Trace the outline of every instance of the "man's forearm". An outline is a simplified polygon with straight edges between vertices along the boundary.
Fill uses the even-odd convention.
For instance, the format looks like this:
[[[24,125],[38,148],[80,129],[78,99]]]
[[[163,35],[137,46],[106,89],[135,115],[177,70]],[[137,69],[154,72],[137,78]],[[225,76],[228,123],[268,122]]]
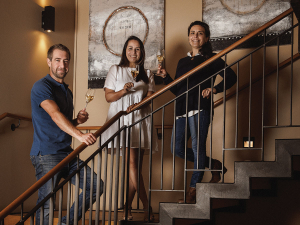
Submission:
[[[58,112],[53,113],[52,117],[51,115],[52,120],[56,123],[59,128],[73,137],[80,140],[80,138],[82,134],[82,132],[75,127],[78,125],[77,119],[75,119],[71,121],[68,120],[62,113],[58,111]]]

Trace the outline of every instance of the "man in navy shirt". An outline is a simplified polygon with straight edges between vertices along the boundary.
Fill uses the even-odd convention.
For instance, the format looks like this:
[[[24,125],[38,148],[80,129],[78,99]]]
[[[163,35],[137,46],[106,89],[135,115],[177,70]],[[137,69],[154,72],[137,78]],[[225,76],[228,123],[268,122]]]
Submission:
[[[69,70],[70,52],[68,48],[61,44],[50,46],[47,56],[47,63],[50,70],[49,74],[35,83],[31,91],[32,120],[34,128],[34,137],[30,155],[32,163],[35,168],[37,181],[42,177],[60,162],[69,154],[74,150],[70,147],[73,137],[88,145],[93,145],[96,141],[96,137],[91,133],[84,134],[75,127],[85,122],[88,120],[88,114],[84,109],[80,111],[75,119],[72,119],[73,115],[73,98],[72,93],[67,84],[64,83],[64,79]],[[54,184],[57,185],[61,178],[65,178],[75,170],[77,169],[77,161],[75,158],[69,165],[62,169],[59,173],[54,176]],[[50,180],[39,189],[37,204],[48,195],[52,190],[52,181]],[[87,173],[86,202],[85,208],[87,211],[90,197],[91,171],[89,167]],[[44,204],[44,225],[49,225],[49,200]],[[82,218],[82,193],[79,197],[78,219]],[[94,174],[93,191],[93,203],[96,199],[96,174]],[[74,204],[70,211],[70,219],[69,223],[73,225],[74,217]],[[80,171],[80,188],[83,187],[84,170]],[[40,208],[36,214],[36,224],[40,224]],[[66,217],[62,217],[62,224],[66,224]],[[101,179],[100,192],[102,194],[103,183]]]

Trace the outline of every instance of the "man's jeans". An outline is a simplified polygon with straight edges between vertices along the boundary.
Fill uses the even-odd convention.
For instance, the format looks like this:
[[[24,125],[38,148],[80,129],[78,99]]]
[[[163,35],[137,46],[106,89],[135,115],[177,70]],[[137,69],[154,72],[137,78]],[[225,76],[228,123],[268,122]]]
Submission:
[[[200,113],[200,131],[198,136],[198,114],[194,115],[195,116],[188,117],[187,122],[188,122],[187,127],[187,141],[191,136],[192,144],[192,148],[187,148],[187,153],[186,153],[188,161],[194,162],[194,169],[202,169],[208,167],[209,159],[206,155],[206,141],[209,127],[210,123],[210,111],[206,110],[202,110]],[[175,155],[181,158],[185,159],[185,128],[186,118],[182,117],[176,120],[175,150]],[[194,171],[191,180],[190,187],[196,187],[196,183],[201,182],[205,171]],[[174,126],[173,129],[171,143],[171,150],[173,154]],[[198,157],[197,156],[197,144],[199,138],[199,153]],[[197,167],[197,158],[198,158],[198,164],[198,168]]]
[[[37,181],[42,177],[60,162],[69,154],[67,153],[62,153],[54,155],[46,155],[30,156],[32,163],[35,168],[36,175]],[[74,159],[58,173],[53,177],[54,181],[51,179],[39,189],[38,194],[38,199],[37,204],[45,198],[51,191],[51,183],[54,182],[54,185],[57,186],[61,178],[67,178],[73,171],[77,169],[77,159]],[[89,206],[90,196],[91,171],[90,167],[87,167],[86,197],[85,209],[88,210]],[[44,206],[44,225],[49,225],[49,199]],[[97,175],[98,174],[94,173],[93,190],[92,202],[96,202],[96,195]],[[78,220],[82,218],[82,210],[83,192],[79,196]],[[80,182],[79,186],[82,190],[83,187],[84,169],[81,169],[80,174]],[[73,224],[74,220],[74,203],[70,210],[70,224]],[[36,225],[40,224],[40,208],[36,214]],[[101,179],[100,188],[100,195],[103,191],[103,182]],[[72,184],[75,184],[75,175],[71,180]],[[62,218],[62,223],[66,223],[66,216]],[[81,164],[84,162],[79,159],[79,163]]]

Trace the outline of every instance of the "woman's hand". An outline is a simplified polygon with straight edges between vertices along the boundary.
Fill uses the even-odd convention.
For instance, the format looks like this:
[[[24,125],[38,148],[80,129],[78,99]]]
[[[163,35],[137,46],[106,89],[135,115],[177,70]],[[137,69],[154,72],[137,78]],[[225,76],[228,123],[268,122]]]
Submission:
[[[119,91],[115,92],[115,91],[108,88],[103,89],[105,90],[105,96],[106,100],[108,103],[113,102],[118,100],[128,93],[130,90],[130,88],[134,87],[134,84],[131,82],[129,82],[125,84],[123,88]]]
[[[126,111],[127,113],[131,112],[132,109],[137,103],[130,105],[127,109]]]
[[[211,88],[207,88],[202,91],[202,96],[203,98],[207,98],[208,99],[209,98],[211,94],[211,90],[212,90]],[[213,93],[215,94],[216,93],[216,89],[214,88],[213,87]]]
[[[137,105],[137,103],[134,104],[129,106],[126,111],[128,114],[132,109],[133,107]],[[151,101],[147,101],[149,102],[140,107],[137,109],[141,109],[148,106],[150,103],[151,105]],[[155,92],[151,91],[148,91],[146,97],[152,96],[151,95]]]
[[[158,69],[156,74],[154,75],[159,76],[161,76],[159,77],[165,78],[167,74],[166,70],[161,67],[163,66],[159,65],[158,64]]]
[[[135,86],[134,85],[132,82],[129,82],[125,84],[123,88],[123,89],[125,93],[125,94],[130,91],[131,88]]]

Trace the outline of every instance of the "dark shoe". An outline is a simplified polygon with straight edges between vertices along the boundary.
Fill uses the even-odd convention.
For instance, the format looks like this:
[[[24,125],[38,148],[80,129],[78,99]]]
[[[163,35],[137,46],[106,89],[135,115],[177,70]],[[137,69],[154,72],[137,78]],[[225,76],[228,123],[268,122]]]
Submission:
[[[178,202],[179,203],[195,204],[196,200],[196,188],[190,187],[189,190],[186,195],[186,201],[185,203],[183,199],[179,199]]]
[[[132,217],[131,211],[132,207],[128,207],[127,220],[133,220],[133,215]],[[124,204],[123,216],[123,220],[127,219],[126,218],[125,215],[125,210],[126,208]]]
[[[150,220],[148,221],[148,209],[143,208],[145,209],[143,209],[144,211],[144,221],[146,222],[153,222],[154,220],[154,215],[152,211],[152,207],[150,207]]]
[[[221,179],[221,171],[212,171],[211,174],[212,172],[212,177],[210,181],[210,183],[218,183]],[[213,159],[212,160],[212,170],[222,170],[222,164],[219,160]],[[227,169],[224,165],[224,171],[223,169],[224,175],[227,171]]]

